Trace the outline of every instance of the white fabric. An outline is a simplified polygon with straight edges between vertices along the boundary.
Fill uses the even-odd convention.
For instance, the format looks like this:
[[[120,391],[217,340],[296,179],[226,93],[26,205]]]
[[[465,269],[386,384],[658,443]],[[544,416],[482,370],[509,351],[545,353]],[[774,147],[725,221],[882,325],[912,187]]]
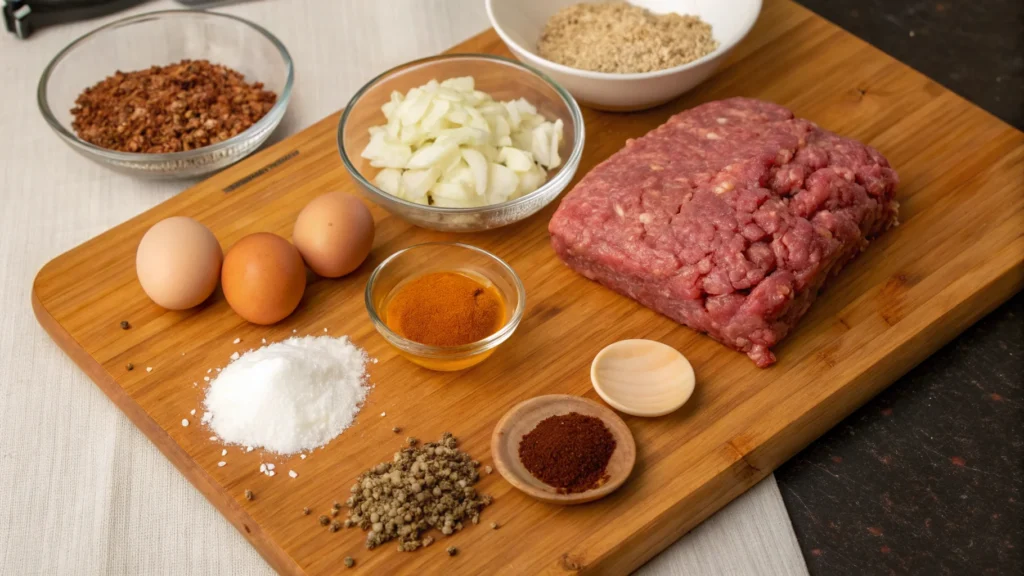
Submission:
[[[269,574],[270,568],[251,547],[60,350],[36,324],[30,308],[31,281],[44,262],[174,195],[189,183],[151,183],[118,175],[76,155],[52,134],[36,109],[35,90],[39,75],[51,57],[70,40],[102,23],[94,21],[41,30],[26,42],[1,32],[0,41],[0,573],[22,576],[40,574],[117,574],[132,575]],[[277,0],[228,5],[224,11],[247,17],[269,28],[287,45],[297,64],[297,80],[289,114],[274,139],[293,133],[343,106],[354,91],[377,72],[410,59],[436,53],[486,28],[483,0]],[[771,477],[643,568],[642,574],[805,574],[806,569],[774,481]],[[134,11],[177,7],[168,0],[156,1]]]

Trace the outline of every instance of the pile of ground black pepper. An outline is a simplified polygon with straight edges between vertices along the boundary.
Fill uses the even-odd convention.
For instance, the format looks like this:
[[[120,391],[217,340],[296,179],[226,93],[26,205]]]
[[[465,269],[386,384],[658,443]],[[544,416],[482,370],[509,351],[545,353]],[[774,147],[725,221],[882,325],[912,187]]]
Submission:
[[[150,153],[168,153],[196,149],[228,139],[246,130],[268,113],[278,97],[260,83],[247,83],[242,74],[225,66],[202,60],[184,60],[179,63],[130,72],[119,71],[79,94],[71,113],[73,117],[72,127],[80,138],[102,148],[125,152]]]
[[[607,479],[606,467],[616,447],[616,441],[600,418],[573,413],[550,417],[543,420],[530,432],[522,437],[519,447],[519,457],[526,469],[535,477],[565,494],[584,492],[597,487]]]
[[[479,479],[477,468],[479,463],[457,448],[457,440],[448,432],[440,440],[419,446],[415,438],[407,438],[408,446],[395,453],[392,462],[382,463],[361,475],[351,489],[352,495],[345,503],[350,509],[344,527],[357,526],[367,531],[366,547],[370,549],[397,538],[399,551],[411,551],[433,544],[434,537],[422,535],[433,528],[447,536],[462,529],[465,523],[479,524],[481,510],[491,503],[491,496],[477,494],[473,486]]]

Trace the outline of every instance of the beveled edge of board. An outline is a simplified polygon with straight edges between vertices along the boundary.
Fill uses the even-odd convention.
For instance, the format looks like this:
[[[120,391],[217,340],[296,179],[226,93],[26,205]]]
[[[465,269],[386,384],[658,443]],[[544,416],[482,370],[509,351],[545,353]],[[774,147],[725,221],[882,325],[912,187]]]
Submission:
[[[173,440],[127,393],[104,368],[101,364],[85,352],[84,348],[56,321],[39,298],[37,292],[39,274],[53,263],[55,258],[43,266],[33,281],[31,304],[36,319],[58,347],[79,367],[180,472],[250,543],[278,574],[301,575],[306,574],[294,559],[272,539],[267,536],[257,522],[198,466],[193,461],[182,447]]]

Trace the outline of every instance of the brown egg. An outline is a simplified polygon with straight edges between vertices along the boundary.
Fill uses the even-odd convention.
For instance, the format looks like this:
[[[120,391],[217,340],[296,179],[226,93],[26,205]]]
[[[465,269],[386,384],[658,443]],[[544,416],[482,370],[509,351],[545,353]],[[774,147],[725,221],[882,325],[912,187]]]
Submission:
[[[199,305],[215,291],[220,273],[223,253],[215,236],[202,224],[188,217],[171,217],[157,223],[146,232],[139,245],[136,256],[136,270],[139,281],[144,291],[157,305],[170,310],[183,310]]]
[[[255,233],[241,239],[225,254],[221,277],[223,292],[231,308],[243,318],[252,323],[266,325],[275,323],[285,318],[295,310],[303,295],[306,282],[306,274],[302,259],[297,249],[285,239],[270,233]]]
[[[368,208],[355,196],[338,192],[334,192],[314,198],[301,212],[296,221],[293,233],[293,240],[307,265],[318,275],[329,278],[341,277],[355,270],[367,257],[372,247],[374,238],[374,220]]]

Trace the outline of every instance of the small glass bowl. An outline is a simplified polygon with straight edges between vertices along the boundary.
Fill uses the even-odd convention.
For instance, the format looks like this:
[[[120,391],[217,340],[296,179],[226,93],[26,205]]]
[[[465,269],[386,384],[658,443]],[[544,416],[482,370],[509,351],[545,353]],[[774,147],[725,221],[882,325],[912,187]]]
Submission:
[[[107,24],[77,39],[56,55],[43,72],[37,91],[38,105],[44,118],[57,135],[77,152],[90,159],[122,173],[154,179],[194,178],[206,175],[231,165],[254,151],[267,139],[283,118],[290,98],[294,77],[293,64],[288,51],[279,40],[262,27],[235,16],[211,12],[187,10],[169,10],[133,16]],[[245,131],[229,139],[205,147],[187,151],[161,154],[130,153],[105,149],[80,139],[73,130],[71,111],[80,92],[118,71],[131,71],[178,62],[184,59],[205,59],[231,68],[243,74],[248,82],[261,82],[278,96],[276,103],[266,115]]]
[[[523,317],[525,306],[525,289],[517,274],[508,264],[492,254],[477,247],[458,243],[424,243],[401,250],[388,258],[375,269],[367,282],[365,300],[369,315],[378,332],[406,358],[422,367],[438,371],[454,371],[466,369],[487,359],[495,349],[512,335]],[[444,271],[462,272],[491,282],[504,300],[507,318],[503,327],[485,339],[461,346],[445,347],[426,345],[406,339],[387,327],[385,311],[390,298],[398,287],[407,281],[427,273]]]
[[[447,232],[471,232],[487,230],[518,222],[536,213],[556,198],[572,181],[581,159],[585,140],[584,122],[579,106],[570,94],[555,82],[537,70],[514,60],[486,54],[457,54],[438,56],[414,61],[387,71],[371,81],[355,94],[342,115],[338,130],[338,146],[344,165],[368,198],[399,217],[417,226]],[[369,141],[369,128],[388,122],[381,109],[394,91],[405,93],[434,79],[441,81],[462,76],[474,76],[477,89],[489,93],[495,100],[504,101],[524,98],[537,107],[539,113],[552,121],[559,119],[563,120],[565,137],[559,151],[563,163],[541,188],[516,199],[494,205],[469,208],[452,208],[420,205],[391,195],[371,183],[378,171],[361,154]]]

